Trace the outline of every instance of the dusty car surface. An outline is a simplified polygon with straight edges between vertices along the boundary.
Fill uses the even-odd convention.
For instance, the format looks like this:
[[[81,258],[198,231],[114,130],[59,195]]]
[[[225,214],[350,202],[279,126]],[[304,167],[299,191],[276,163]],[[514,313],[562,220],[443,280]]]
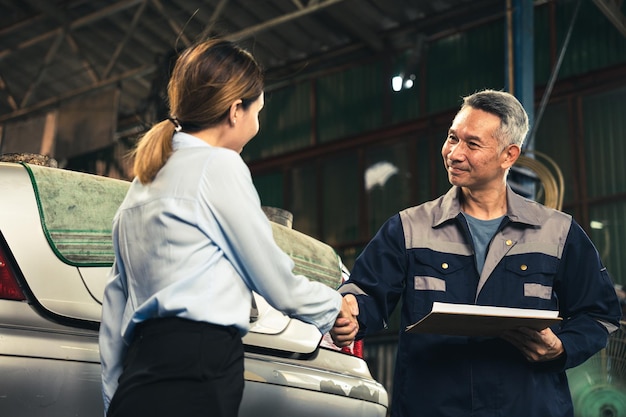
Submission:
[[[65,170],[18,163],[0,163],[0,375],[0,417],[103,416],[97,335],[104,287],[113,258],[111,238],[111,221],[128,188],[128,182]],[[240,417],[257,416],[386,416],[388,402],[387,393],[381,384],[373,379],[364,359],[319,345],[322,337],[314,327],[287,317],[270,307],[262,298],[255,294],[256,305],[251,308],[251,331],[245,338],[245,389]],[[273,223],[275,240],[294,259],[296,271],[334,287],[341,281],[340,262],[330,247],[296,231]]]

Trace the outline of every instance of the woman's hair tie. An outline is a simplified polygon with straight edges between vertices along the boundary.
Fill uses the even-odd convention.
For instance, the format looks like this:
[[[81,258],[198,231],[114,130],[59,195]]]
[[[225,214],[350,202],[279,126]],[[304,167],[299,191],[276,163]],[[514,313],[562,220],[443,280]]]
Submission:
[[[168,117],[168,120],[174,125],[175,129],[176,132],[180,132],[182,129],[182,127],[180,123],[176,117]]]

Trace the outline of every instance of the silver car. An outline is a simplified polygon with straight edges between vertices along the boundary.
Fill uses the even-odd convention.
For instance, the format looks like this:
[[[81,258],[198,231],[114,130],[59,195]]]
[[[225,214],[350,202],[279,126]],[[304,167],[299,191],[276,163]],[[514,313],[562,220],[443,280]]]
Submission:
[[[46,417],[103,416],[97,334],[104,286],[113,257],[110,230],[112,218],[128,187],[128,182],[65,170],[18,163],[0,163],[0,417]],[[240,417],[257,416],[386,416],[388,399],[385,388],[373,379],[364,360],[336,349],[323,341],[315,327],[287,317],[270,307],[261,296],[255,295],[255,305],[251,310],[251,330],[245,338],[245,390],[240,412]],[[337,258],[330,247],[294,230],[273,223],[275,240],[293,258],[299,273],[335,285],[338,278]]]

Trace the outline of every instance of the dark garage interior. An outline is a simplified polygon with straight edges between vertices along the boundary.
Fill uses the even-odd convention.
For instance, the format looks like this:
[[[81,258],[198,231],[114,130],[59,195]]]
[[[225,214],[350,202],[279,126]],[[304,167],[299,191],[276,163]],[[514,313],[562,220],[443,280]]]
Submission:
[[[440,148],[463,97],[484,88],[509,91],[523,103],[532,121],[522,158],[509,179],[522,194],[572,215],[594,242],[620,295],[626,279],[626,185],[626,4],[619,0],[57,0],[0,0],[0,154],[40,154],[54,159],[60,168],[128,180],[133,177],[129,152],[151,125],[168,117],[165,91],[171,66],[180,51],[202,39],[219,36],[236,42],[252,52],[265,69],[266,92],[260,133],[242,152],[263,204],[292,212],[294,229],[331,245],[348,268],[385,220],[400,210],[440,196],[450,187],[440,159]],[[572,395],[579,398],[577,416],[626,417],[626,332],[623,324],[606,349],[570,372]],[[364,354],[373,376],[391,392],[398,321],[381,334],[364,340]],[[591,393],[603,392],[602,402]]]

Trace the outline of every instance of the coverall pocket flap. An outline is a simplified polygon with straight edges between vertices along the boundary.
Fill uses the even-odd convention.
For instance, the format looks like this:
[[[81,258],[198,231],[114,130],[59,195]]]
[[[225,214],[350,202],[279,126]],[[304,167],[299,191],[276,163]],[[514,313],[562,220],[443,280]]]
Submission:
[[[515,256],[505,260],[505,269],[509,272],[520,276],[541,275],[545,275],[552,276],[556,274],[558,266],[558,263],[556,259],[548,256],[534,255],[536,256]]]

